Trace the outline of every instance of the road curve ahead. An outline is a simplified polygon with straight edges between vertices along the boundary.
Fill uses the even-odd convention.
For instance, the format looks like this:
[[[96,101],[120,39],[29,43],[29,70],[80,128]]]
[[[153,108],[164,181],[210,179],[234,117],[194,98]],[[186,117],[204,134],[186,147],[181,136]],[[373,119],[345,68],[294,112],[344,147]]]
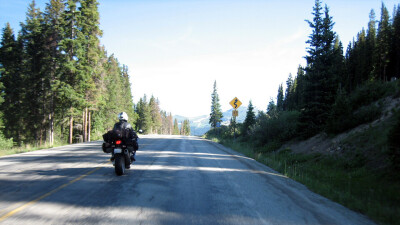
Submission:
[[[139,141],[140,149],[137,154],[137,161],[124,176],[116,176],[113,167],[108,161],[110,155],[104,154],[101,149],[101,142],[84,143],[10,156],[0,157],[0,224],[170,224],[246,224],[375,224],[365,217],[310,191],[302,185],[279,174],[269,168],[220,145],[195,137],[169,136],[142,136]]]

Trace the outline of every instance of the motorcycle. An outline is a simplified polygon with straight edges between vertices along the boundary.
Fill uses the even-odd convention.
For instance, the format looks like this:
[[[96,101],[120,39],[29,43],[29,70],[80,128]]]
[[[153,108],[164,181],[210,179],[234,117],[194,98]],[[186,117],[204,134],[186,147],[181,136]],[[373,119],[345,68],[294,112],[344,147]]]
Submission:
[[[124,174],[125,174],[125,169],[130,169],[130,165],[132,164],[131,156],[135,154],[135,150],[133,146],[131,145],[127,145],[121,135],[117,134],[111,134],[111,141],[109,142],[104,142],[103,145],[103,152],[108,153],[112,153],[111,161],[113,162],[113,166],[115,167],[115,171],[116,175],[120,176]],[[137,144],[137,139],[139,138],[135,138],[134,140],[133,138],[134,144],[138,145]],[[141,133],[141,130],[138,132]]]
[[[115,173],[119,176],[123,175],[125,173],[125,169],[129,169],[131,164],[131,158],[130,158],[133,153],[129,151],[126,145],[122,144],[122,140],[115,140],[115,142],[111,145],[113,157],[113,161],[112,161],[115,168]]]

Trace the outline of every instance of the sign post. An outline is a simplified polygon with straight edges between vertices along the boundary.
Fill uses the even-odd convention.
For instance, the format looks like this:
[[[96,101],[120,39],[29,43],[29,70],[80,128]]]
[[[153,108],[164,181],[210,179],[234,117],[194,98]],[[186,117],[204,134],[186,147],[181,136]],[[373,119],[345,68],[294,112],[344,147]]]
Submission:
[[[234,123],[234,138],[235,140],[236,128],[236,117],[238,117],[238,112],[237,110],[242,104],[238,98],[236,96],[234,99],[230,101],[230,105],[232,106],[234,110],[233,109],[232,113],[233,120],[232,120]]]

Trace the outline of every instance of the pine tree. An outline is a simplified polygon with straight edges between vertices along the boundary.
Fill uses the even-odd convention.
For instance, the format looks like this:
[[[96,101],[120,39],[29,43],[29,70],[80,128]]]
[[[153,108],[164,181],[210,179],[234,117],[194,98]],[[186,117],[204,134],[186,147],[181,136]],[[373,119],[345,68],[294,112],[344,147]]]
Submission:
[[[190,121],[187,119],[185,119],[181,124],[181,129],[180,134],[185,136],[189,136],[190,134]]]
[[[278,112],[277,107],[273,99],[271,98],[269,103],[267,107],[267,111],[266,111],[268,116],[270,117],[268,118],[277,118],[278,116]]]
[[[300,110],[303,108],[304,104],[304,98],[305,80],[305,73],[303,68],[299,65],[297,72],[297,75],[295,79],[295,83],[296,83],[294,92],[294,96],[295,108],[296,110]]]
[[[88,128],[87,113],[90,108],[96,108],[98,102],[99,94],[98,88],[96,88],[96,83],[100,78],[100,74],[101,68],[99,63],[101,55],[99,44],[99,38],[101,35],[101,31],[99,28],[99,13],[97,8],[98,4],[96,0],[81,0],[80,2],[79,13],[77,17],[77,39],[76,39],[80,44],[80,48],[76,55],[79,61],[77,65],[78,69],[80,72],[76,74],[78,76],[79,82],[78,89],[81,95],[84,96],[82,105],[80,106],[84,112],[83,123],[83,137],[84,141],[88,141]]]
[[[167,113],[165,111],[161,110],[160,109],[160,114],[161,124],[160,128],[157,133],[160,134],[168,134],[167,131]]]
[[[399,4],[396,9],[393,18],[393,38],[392,45],[393,53],[391,62],[392,64],[393,70],[393,74],[398,80],[400,77],[400,4]]]
[[[184,129],[183,122],[179,123],[181,124],[179,131],[179,135],[183,135],[184,131]]]
[[[186,124],[187,124],[186,130],[187,134],[187,136],[189,136],[191,135],[190,121],[188,119]]]
[[[2,98],[4,98],[2,101],[1,108],[3,123],[6,129],[4,129],[4,133],[7,138],[14,138],[18,145],[21,143],[22,135],[20,129],[23,125],[23,115],[21,109],[24,90],[22,81],[23,77],[21,65],[22,65],[23,55],[22,40],[15,40],[15,36],[8,22],[3,30],[0,51],[0,64],[1,74],[0,78]]]
[[[131,89],[130,77],[128,67],[124,65],[120,68],[122,79],[121,88],[122,86],[122,93],[123,105],[122,103],[123,110],[121,111],[125,111],[132,119],[131,122],[132,124],[136,123],[136,120],[137,116],[134,111],[133,98],[133,97]]]
[[[339,36],[335,36],[334,43],[331,62],[332,62],[330,72],[331,76],[330,83],[331,81],[330,91],[332,95],[336,95],[335,87],[339,87],[340,88],[345,86],[346,85],[344,81],[346,76],[346,67],[344,54],[343,49],[343,45],[339,38]],[[368,73],[364,68],[362,74],[362,80],[366,80],[368,76]],[[333,101],[335,100],[329,99]]]
[[[278,89],[277,100],[277,110],[279,111],[283,111],[284,109],[284,99],[283,88],[282,84],[280,84]]]
[[[173,118],[171,113],[166,113],[168,112],[162,110],[160,111],[161,119],[161,124],[162,124],[159,132],[157,133],[161,134],[164,134],[169,135],[173,134]]]
[[[157,101],[154,96],[151,96],[149,103],[150,112],[152,121],[151,133],[158,133],[160,128],[162,124],[159,105],[158,99]]]
[[[171,135],[173,134],[174,126],[173,118],[172,113],[169,113],[167,117],[168,124],[167,129],[168,127],[167,132],[167,134]]]
[[[252,126],[253,128],[254,124],[255,126],[256,118],[254,110],[253,112],[254,108],[251,101],[249,101],[249,105],[247,111],[245,120],[242,127],[242,133],[246,136],[247,136]]]
[[[84,42],[82,42],[82,38],[77,38],[82,36],[81,32],[81,28],[78,27],[79,23],[79,16],[80,12],[77,8],[77,0],[68,0],[65,4],[65,10],[62,16],[64,23],[64,37],[60,43],[60,50],[63,55],[62,74],[58,83],[58,89],[60,94],[59,101],[63,105],[68,107],[63,108],[62,117],[69,117],[69,143],[72,143],[74,134],[73,133],[73,127],[74,119],[82,115],[81,111],[85,106],[85,99],[83,94],[82,85],[84,81],[80,79],[83,72],[80,67],[79,63],[79,59],[82,59]]]
[[[377,37],[376,54],[375,70],[374,75],[375,73],[375,78],[380,80],[387,81],[389,74],[388,67],[390,60],[391,49],[392,37],[392,28],[390,22],[389,14],[387,9],[382,1],[381,14],[381,18],[379,22]]]
[[[100,72],[99,62],[101,54],[99,44],[100,43],[99,38],[102,34],[102,33],[99,27],[99,13],[97,8],[98,6],[97,0],[81,0],[79,9],[80,13],[77,22],[77,27],[80,32],[77,33],[77,40],[81,43],[79,51],[77,51],[77,56],[79,60],[78,68],[82,71],[78,73],[80,81],[80,90],[85,97],[86,107],[94,106],[96,105],[98,92],[95,83],[99,78]]]
[[[217,124],[218,122],[219,124],[222,120],[222,113],[221,106],[219,102],[219,97],[217,91],[216,80],[214,83],[212,96],[211,111],[210,115],[209,124],[212,126],[210,127],[216,128]]]
[[[325,5],[324,18],[320,1],[316,0],[313,13],[314,17],[313,22],[307,21],[312,29],[312,33],[309,37],[310,39],[306,42],[310,45],[307,49],[308,55],[305,57],[307,61],[306,74],[305,78],[306,82],[304,93],[305,108],[301,115],[302,128],[305,136],[312,135],[321,130],[329,115],[330,108],[334,101],[338,84],[337,83],[336,67],[339,66],[335,60],[337,52],[335,50],[335,34],[332,30],[334,24],[331,17],[329,15],[329,9]]]
[[[289,74],[288,78],[286,82],[286,89],[283,104],[284,107],[283,108],[287,111],[293,110],[294,108],[293,96],[294,94],[294,81],[292,77],[292,74]]]
[[[177,119],[175,117],[173,128],[173,133],[171,134],[175,135],[179,135],[180,131],[179,133],[179,127]]]
[[[137,105],[137,109],[138,119],[136,126],[138,131],[140,129],[143,130],[145,134],[147,134],[151,133],[152,125],[152,121],[151,110],[147,101],[147,98],[145,94],[144,97],[140,99]]]
[[[59,46],[64,34],[63,28],[64,26],[64,22],[62,16],[65,8],[63,0],[51,0],[49,4],[48,2],[46,8],[44,15],[44,22],[43,27],[46,42],[45,45],[45,69],[47,72],[47,83],[48,89],[46,90],[48,97],[48,109],[47,111],[49,120],[48,121],[48,142],[51,147],[54,143],[54,127],[57,101],[58,97],[58,81],[60,80],[61,70],[63,62],[63,58],[61,53],[58,49]]]
[[[95,109],[93,112],[92,127],[97,136],[101,136],[101,133],[106,129],[111,129],[115,121],[108,119],[111,118],[116,118],[116,114],[123,111],[127,113],[129,117],[129,121],[134,127],[137,122],[138,116],[134,108],[129,80],[128,68],[124,65],[121,67],[113,54],[112,56],[102,59],[102,71],[100,74],[100,80],[95,84],[98,88],[99,96]]]
[[[23,68],[24,68],[24,77],[23,84],[27,85],[25,93],[26,99],[30,98],[30,101],[23,101],[22,107],[27,115],[25,118],[26,120],[26,127],[25,131],[30,137],[34,137],[30,141],[34,141],[36,145],[42,145],[46,139],[46,121],[48,109],[48,95],[47,90],[49,90],[49,86],[48,77],[44,70],[45,60],[45,52],[44,50],[46,45],[45,41],[43,25],[43,15],[40,10],[36,6],[35,1],[33,1],[29,6],[25,23],[21,23],[21,38],[23,42],[25,57]]]
[[[369,72],[367,80],[373,77],[372,71],[373,73],[374,64],[376,60],[376,56],[375,52],[376,46],[376,23],[375,14],[374,10],[371,10],[369,16],[369,20],[367,33],[366,40],[366,52],[367,58],[365,59],[366,61],[366,70]]]

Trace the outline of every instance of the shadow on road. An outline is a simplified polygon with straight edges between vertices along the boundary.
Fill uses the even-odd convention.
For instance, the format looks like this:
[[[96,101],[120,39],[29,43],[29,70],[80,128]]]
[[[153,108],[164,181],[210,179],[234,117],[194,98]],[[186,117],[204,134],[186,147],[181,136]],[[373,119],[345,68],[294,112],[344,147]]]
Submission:
[[[218,149],[211,143],[199,139],[179,137],[173,138],[150,138],[142,137],[139,142],[141,147],[137,153],[137,161],[124,176],[116,176],[110,163],[104,164],[110,155],[103,154],[99,145],[93,145],[53,155],[28,155],[12,157],[5,159],[0,158],[0,168],[10,166],[11,170],[0,170],[0,216],[9,210],[9,205],[13,203],[31,201],[64,185],[65,187],[40,200],[36,205],[43,203],[51,203],[70,213],[76,209],[87,210],[92,213],[83,218],[70,218],[66,223],[91,223],[106,222],[112,219],[112,223],[126,223],[124,219],[112,216],[112,212],[119,210],[130,211],[133,216],[125,217],[135,222],[152,220],[156,224],[222,224],[259,224],[269,214],[269,221],[289,223],[297,223],[290,217],[279,216],[279,208],[264,207],[261,212],[273,211],[260,215],[258,211],[248,207],[258,207],[263,197],[281,201],[275,197],[279,191],[265,192],[259,189],[273,189],[269,182],[284,182],[287,178],[273,171],[268,171],[255,165],[254,160],[243,156]],[[28,208],[24,212],[23,217],[32,220],[45,218]],[[83,175],[88,175],[75,182],[71,182]],[[152,219],[142,215],[152,215]]]

